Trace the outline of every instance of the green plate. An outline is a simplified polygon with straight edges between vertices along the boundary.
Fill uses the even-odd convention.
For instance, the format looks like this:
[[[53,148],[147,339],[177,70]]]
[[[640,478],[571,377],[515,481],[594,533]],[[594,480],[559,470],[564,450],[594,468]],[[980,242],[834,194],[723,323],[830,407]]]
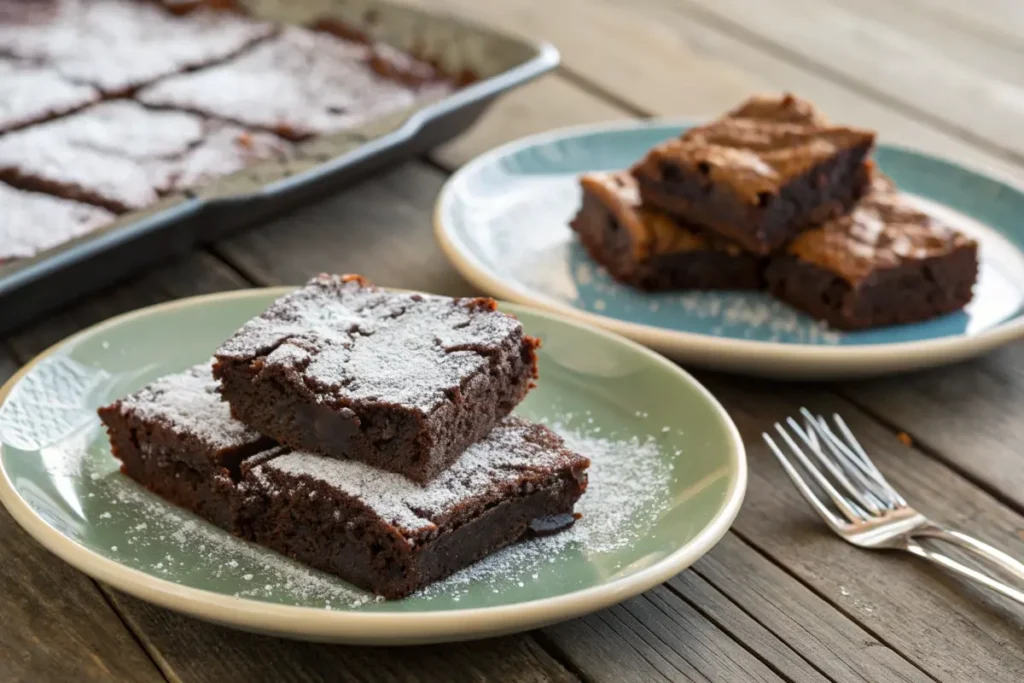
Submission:
[[[365,644],[411,644],[483,637],[528,629],[598,610],[649,589],[690,565],[723,536],[738,511],[747,482],[743,444],[727,413],[697,381],[667,360],[619,336],[518,306],[503,303],[501,309],[518,315],[529,333],[543,338],[540,382],[517,412],[552,426],[592,459],[591,486],[577,509],[585,515],[571,532],[514,546],[403,601],[379,601],[342,581],[235,538],[152,495],[119,473],[94,409],[153,380],[207,359],[222,340],[288,289],[270,289],[225,293],[173,302],[117,317],[65,340],[30,363],[0,391],[0,499],[20,524],[47,548],[86,574],[142,599],[207,620],[251,630],[301,638]]]

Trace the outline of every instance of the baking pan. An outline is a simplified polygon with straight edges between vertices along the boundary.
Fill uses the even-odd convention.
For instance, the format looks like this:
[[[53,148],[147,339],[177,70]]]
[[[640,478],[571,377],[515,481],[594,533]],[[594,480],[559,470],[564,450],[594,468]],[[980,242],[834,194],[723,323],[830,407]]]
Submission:
[[[471,73],[477,79],[445,97],[367,123],[347,131],[298,143],[296,155],[288,160],[262,163],[180,195],[167,197],[151,207],[123,215],[111,225],[33,257],[0,265],[0,333],[6,332],[60,306],[164,260],[216,240],[326,192],[336,190],[380,168],[423,153],[459,134],[475,121],[497,96],[556,67],[560,57],[552,45],[521,40],[457,18],[378,0],[249,0],[241,2],[254,17],[280,23],[307,24],[326,18],[336,18],[372,37],[434,61],[449,74]]]

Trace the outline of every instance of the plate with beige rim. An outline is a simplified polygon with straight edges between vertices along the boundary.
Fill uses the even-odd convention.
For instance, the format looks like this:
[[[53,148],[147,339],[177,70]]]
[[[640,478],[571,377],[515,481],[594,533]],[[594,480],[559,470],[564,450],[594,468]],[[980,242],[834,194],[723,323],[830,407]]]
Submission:
[[[979,242],[980,272],[973,299],[967,310],[925,322],[854,332],[835,331],[761,292],[641,292],[617,283],[589,259],[567,225],[581,203],[577,178],[582,172],[627,169],[653,145],[679,134],[691,121],[616,122],[550,131],[518,140],[481,155],[455,173],[444,186],[435,209],[435,235],[448,258],[464,277],[493,296],[542,308],[622,334],[685,363],[721,370],[791,379],[835,379],[906,371],[961,361],[1024,336],[1024,194],[1019,183],[895,145],[879,144],[873,156],[880,169],[929,210]]]
[[[728,414],[696,380],[660,356],[617,335],[520,306],[502,303],[501,309],[519,316],[528,333],[542,338],[539,384],[516,412],[559,430],[571,445],[592,458],[590,486],[577,508],[584,517],[567,533],[521,543],[400,601],[380,601],[343,581],[236,538],[158,498],[119,473],[94,409],[159,377],[204,361],[229,334],[289,289],[279,288],[208,295],[143,309],[96,325],[52,347],[23,368],[0,392],[0,499],[21,526],[54,554],[94,578],[147,601],[203,619],[248,630],[305,639],[364,644],[411,644],[479,638],[534,628],[601,609],[653,587],[690,565],[721,538],[738,512],[748,477],[742,442]]]

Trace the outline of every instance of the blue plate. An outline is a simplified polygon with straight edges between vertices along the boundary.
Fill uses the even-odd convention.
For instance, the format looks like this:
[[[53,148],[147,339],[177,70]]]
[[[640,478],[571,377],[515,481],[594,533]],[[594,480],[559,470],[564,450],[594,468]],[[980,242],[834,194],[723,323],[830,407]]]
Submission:
[[[679,134],[688,123],[658,121],[615,123],[554,131],[525,138],[491,151],[468,164],[449,180],[438,199],[435,232],[446,254],[465,277],[496,296],[546,308],[624,334],[680,360],[712,368],[779,377],[823,379],[888,373],[958,361],[1024,335],[1024,192],[1010,183],[923,153],[889,145],[880,145],[874,157],[880,168],[930,211],[980,242],[981,270],[974,301],[965,311],[923,323],[848,333],[835,331],[763,293],[698,291],[648,294],[618,284],[590,260],[567,226],[581,202],[577,179],[581,172],[627,168],[655,144]]]

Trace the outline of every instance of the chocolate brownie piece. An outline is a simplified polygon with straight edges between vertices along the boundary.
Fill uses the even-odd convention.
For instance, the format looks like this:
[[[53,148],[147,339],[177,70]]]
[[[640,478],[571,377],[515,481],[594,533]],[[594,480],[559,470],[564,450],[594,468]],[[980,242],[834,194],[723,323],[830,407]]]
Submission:
[[[409,78],[394,78],[380,75],[380,52],[371,45],[341,39],[326,32],[287,26],[279,35],[220,65],[165,79],[140,91],[136,97],[148,105],[188,110],[233,121],[243,125],[270,130],[294,140],[348,129],[364,121],[409,107],[423,96],[452,89],[450,84],[437,81],[425,86],[409,85]],[[404,74],[411,73],[408,64],[402,66],[392,59],[397,70]]]
[[[0,263],[10,260],[27,258],[88,233],[112,222],[115,216],[104,209],[43,194],[22,191],[0,183]]]
[[[769,289],[775,296],[837,328],[851,330],[924,320],[961,309],[970,302],[978,271],[977,243],[924,212],[883,180],[879,180],[850,213],[799,235],[784,251],[772,256],[765,273]]]
[[[306,452],[282,453],[254,466],[244,465],[242,526],[255,541],[388,598],[399,598],[471,564],[529,534],[531,524],[557,515],[572,521],[573,507],[586,488],[588,459],[567,449],[559,436],[544,427],[508,416],[479,442],[469,447],[454,463],[426,486],[356,461],[340,460]]]
[[[240,479],[242,461],[275,446],[274,442],[231,418],[229,408],[222,402],[208,362],[193,367],[185,372],[161,378],[139,391],[97,411],[107,428],[114,457],[121,461],[121,471],[166,499],[198,514],[227,530],[237,533],[237,483]]]
[[[99,100],[100,93],[91,86],[71,82],[51,68],[38,66],[0,57],[0,134],[18,128],[43,121],[84,107]]]
[[[222,393],[236,417],[287,446],[360,461],[407,476],[423,484],[433,478],[470,445],[483,437],[524,398],[536,375],[536,340],[525,335],[518,319],[498,312],[493,299],[462,299],[380,290],[358,276],[318,276],[299,290],[276,301],[267,311],[247,323],[217,350],[214,374],[222,381]]]
[[[187,112],[153,111],[127,99],[100,103],[73,115],[0,136],[0,179],[16,186],[93,204],[117,213],[142,208],[155,202],[159,197],[213,177],[237,171],[262,160],[281,157],[289,153],[289,144],[267,133],[252,133],[231,124],[209,121]]]
[[[681,138],[670,140],[653,148],[632,170],[638,181],[644,203],[708,228],[752,252],[763,255],[779,247],[803,229],[845,212],[866,190],[871,175],[864,163],[874,144],[875,133],[865,130],[831,125],[809,103],[790,96],[753,98],[722,118],[686,132]]]
[[[627,172],[585,174],[580,180],[583,191],[582,206],[571,225],[592,258],[606,268],[611,276],[622,283],[647,290],[694,289],[756,289],[761,283],[759,258],[720,238],[711,236],[662,212],[642,206],[635,179]]]
[[[273,25],[230,13],[199,9],[179,17],[156,4],[134,0],[53,0],[49,2],[15,2],[1,0],[6,20],[0,23],[0,52],[50,65],[71,80],[94,85],[109,94],[122,94],[158,78],[221,60],[270,35],[276,30]],[[19,10],[11,4],[40,5],[36,8]]]

